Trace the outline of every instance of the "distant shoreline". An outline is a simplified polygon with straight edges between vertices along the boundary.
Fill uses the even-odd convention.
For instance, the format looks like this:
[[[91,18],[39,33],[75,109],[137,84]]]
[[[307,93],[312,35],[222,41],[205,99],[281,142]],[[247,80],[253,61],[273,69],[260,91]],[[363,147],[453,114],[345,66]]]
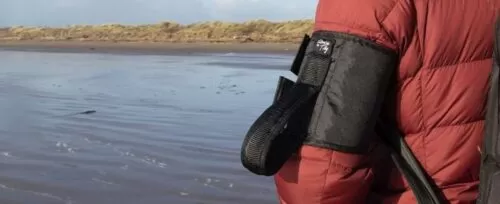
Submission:
[[[274,54],[295,54],[299,46],[297,43],[190,43],[138,42],[126,42],[72,41],[29,41],[0,41],[0,50],[17,51],[47,52],[70,53],[98,53],[121,54],[152,55],[192,54],[201,53],[251,53]]]
[[[237,23],[216,21],[202,22],[184,25],[173,22],[164,22],[156,24],[134,25],[107,24],[103,25],[75,25],[64,27],[25,27],[21,26],[6,28],[0,28],[0,50],[7,50],[50,52],[104,53],[127,54],[152,54],[156,55],[169,54],[212,53],[219,52],[291,54],[295,53],[305,34],[310,33],[313,27],[313,21],[308,19],[279,22],[273,22],[265,20],[255,20]]]
[[[164,22],[156,24],[132,25],[113,24],[95,25],[74,25],[63,27],[31,27],[17,26],[5,28],[0,28],[0,42],[5,41],[19,41],[20,45],[26,42],[65,42],[73,44],[95,42],[105,42],[122,44],[131,42],[140,43],[156,43],[167,44],[171,43],[190,44],[195,44],[198,46],[205,44],[247,44],[257,44],[257,47],[267,47],[263,50],[269,50],[268,46],[259,46],[263,44],[292,44],[301,42],[305,34],[310,34],[313,29],[313,22],[310,18],[301,20],[294,20],[279,22],[273,22],[265,20],[254,20],[243,22],[232,22],[212,21],[189,24],[184,25],[173,22]]]

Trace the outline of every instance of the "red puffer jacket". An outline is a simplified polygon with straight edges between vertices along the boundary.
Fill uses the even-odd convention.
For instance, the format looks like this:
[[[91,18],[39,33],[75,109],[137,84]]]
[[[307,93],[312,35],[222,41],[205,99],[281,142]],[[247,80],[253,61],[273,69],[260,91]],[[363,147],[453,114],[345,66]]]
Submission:
[[[397,120],[407,142],[417,158],[451,204],[473,204],[478,195],[480,156],[478,148],[481,144],[483,133],[485,105],[487,95],[488,81],[492,63],[492,53],[495,12],[487,0],[319,0],[316,18],[315,30],[328,30],[347,33],[362,37],[394,50],[398,53],[400,62],[398,71]],[[275,177],[279,198],[282,204],[355,204],[364,203],[407,204],[416,203],[415,197],[400,173],[385,154],[385,150],[379,144],[370,155],[365,156],[343,153],[312,146],[303,146],[297,156],[290,159]]]

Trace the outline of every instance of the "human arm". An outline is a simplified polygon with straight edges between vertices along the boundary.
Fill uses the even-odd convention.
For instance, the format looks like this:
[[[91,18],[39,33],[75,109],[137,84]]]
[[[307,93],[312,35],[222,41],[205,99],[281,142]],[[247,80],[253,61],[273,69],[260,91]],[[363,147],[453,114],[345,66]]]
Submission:
[[[335,65],[331,66],[331,73],[325,80],[324,87],[318,97],[312,119],[308,138],[299,152],[284,165],[275,177],[279,197],[282,204],[350,204],[365,203],[373,177],[372,167],[373,163],[372,156],[373,151],[377,145],[374,141],[373,127],[380,111],[381,102],[386,92],[390,75],[396,72],[399,54],[405,50],[412,33],[412,12],[409,5],[406,1],[391,0],[353,0],[349,1],[335,0],[319,0],[314,30],[332,32],[339,44],[336,48],[337,55],[333,56]]]

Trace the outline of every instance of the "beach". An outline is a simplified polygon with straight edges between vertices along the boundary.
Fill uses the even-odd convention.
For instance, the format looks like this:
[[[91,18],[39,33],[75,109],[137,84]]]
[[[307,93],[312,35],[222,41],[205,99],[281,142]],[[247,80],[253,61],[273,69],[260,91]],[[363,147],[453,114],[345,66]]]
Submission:
[[[251,124],[271,103],[279,75],[294,77],[288,70],[298,49],[300,40],[311,26],[310,20],[275,23],[261,20],[244,23],[213,22],[184,25],[166,22],[160,24],[131,26],[117,25],[73,26],[61,28],[33,28],[17,27],[0,29],[0,60],[2,64],[0,71],[0,145],[0,203],[74,204],[83,203],[103,204],[114,203],[128,204],[147,203],[214,204],[271,204],[277,201],[273,178],[253,175],[240,164],[240,150],[243,138]]]
[[[271,177],[256,176],[244,169],[240,162],[240,150],[243,138],[250,125],[272,101],[278,77],[287,74],[294,55],[282,51],[285,47],[253,44],[252,49],[240,48],[243,44],[224,45],[178,44],[147,44],[48,42],[23,42],[0,43],[0,60],[2,64],[0,71],[0,145],[0,203],[74,204],[85,203],[102,204],[117,203],[126,204],[149,203],[212,204],[267,204],[276,203],[275,186]],[[87,111],[92,114],[78,114]]]

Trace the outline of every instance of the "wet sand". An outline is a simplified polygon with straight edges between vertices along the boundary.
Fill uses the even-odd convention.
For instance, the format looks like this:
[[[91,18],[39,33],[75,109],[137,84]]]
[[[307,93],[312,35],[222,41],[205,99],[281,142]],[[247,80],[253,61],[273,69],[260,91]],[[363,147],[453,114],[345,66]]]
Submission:
[[[194,53],[249,53],[272,54],[294,54],[299,46],[298,44],[288,43],[201,43],[163,43],[141,42],[98,42],[76,41],[0,41],[0,50],[21,51],[51,52],[68,53],[102,53],[125,54],[150,55],[165,55],[180,54],[184,55]]]
[[[217,204],[268,204],[277,203],[275,186],[271,177],[256,176],[243,168],[240,162],[240,150],[243,137],[251,124],[271,102],[279,75],[290,74],[287,70],[292,60],[292,55],[229,53],[210,53],[191,55],[129,55],[86,53],[57,53],[4,51],[0,50],[0,60],[2,64],[0,71],[0,147],[0,204],[26,203],[47,204]],[[94,114],[75,114],[88,110],[96,110]]]

